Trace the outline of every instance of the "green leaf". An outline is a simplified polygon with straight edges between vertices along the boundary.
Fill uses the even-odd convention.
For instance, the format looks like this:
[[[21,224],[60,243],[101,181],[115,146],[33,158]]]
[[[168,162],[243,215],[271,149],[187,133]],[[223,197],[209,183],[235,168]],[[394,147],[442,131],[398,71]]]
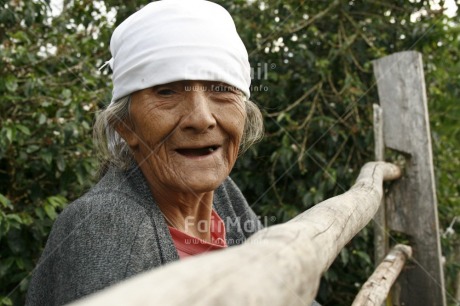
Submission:
[[[0,202],[3,206],[3,207],[7,208],[12,209],[13,207],[10,200],[4,196],[4,195],[0,193]]]
[[[82,127],[87,130],[90,130],[91,128],[88,123],[89,122],[83,121],[82,123]]]
[[[68,202],[66,198],[62,196],[58,195],[56,196],[52,196],[47,198],[47,202],[53,207],[56,208],[61,208]]]
[[[19,124],[17,124],[16,127],[19,130],[24,134],[26,135],[30,135],[30,131],[29,128],[26,127],[26,126]]]
[[[37,151],[41,148],[37,145],[30,145],[26,148],[26,152],[29,154]]]
[[[51,220],[55,220],[57,216],[55,209],[52,205],[49,204],[45,204],[44,209],[46,213]]]
[[[6,134],[7,138],[11,144],[13,141],[13,137],[14,131],[11,127],[7,127],[5,128],[6,130]]]
[[[13,301],[8,297],[0,296],[0,305],[5,306],[11,306],[13,305]]]
[[[372,262],[368,254],[362,251],[358,250],[354,250],[353,253],[353,254],[358,256],[358,257],[369,265],[372,265]]]
[[[18,87],[17,80],[14,76],[10,75],[8,75],[5,80],[5,85],[7,90],[11,92],[15,92],[16,91]]]
[[[7,272],[9,268],[10,268],[14,261],[14,258],[12,257],[8,257],[10,258],[2,259],[2,261],[0,263],[0,277],[3,277]]]
[[[58,156],[56,162],[58,170],[62,172],[65,170],[66,164],[64,158],[62,156]]]
[[[283,111],[282,113],[280,113],[277,117],[276,121],[279,122],[281,122],[285,116],[286,115]]]
[[[20,229],[22,222],[22,221],[19,215],[15,214],[7,214],[6,217],[6,221],[8,222],[9,226],[16,229]]]
[[[45,218],[45,214],[43,213],[43,209],[38,207],[34,209],[35,214],[37,215],[40,220],[44,220]]]
[[[345,248],[341,250],[340,255],[341,258],[344,266],[346,266],[348,264],[349,260],[349,253],[348,249]]]
[[[70,98],[71,96],[71,91],[68,89],[63,89],[61,94],[63,98]]]
[[[39,116],[39,124],[41,125],[45,123],[47,118],[46,117],[42,112]]]
[[[46,163],[47,165],[51,165],[53,158],[53,154],[49,151],[45,151],[41,153],[41,156]]]
[[[24,261],[23,259],[19,257],[20,258],[16,258],[15,262],[16,262],[17,267],[22,270],[24,269]]]

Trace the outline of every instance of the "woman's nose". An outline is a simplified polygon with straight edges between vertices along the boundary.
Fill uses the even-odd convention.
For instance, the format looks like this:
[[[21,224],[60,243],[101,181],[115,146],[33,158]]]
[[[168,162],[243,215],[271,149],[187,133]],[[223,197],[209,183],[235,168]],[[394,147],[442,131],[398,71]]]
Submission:
[[[211,129],[215,127],[217,122],[211,110],[210,100],[209,95],[210,93],[204,90],[191,91],[187,98],[185,102],[187,107],[181,125],[181,129],[192,130],[199,132],[203,132],[207,130]]]

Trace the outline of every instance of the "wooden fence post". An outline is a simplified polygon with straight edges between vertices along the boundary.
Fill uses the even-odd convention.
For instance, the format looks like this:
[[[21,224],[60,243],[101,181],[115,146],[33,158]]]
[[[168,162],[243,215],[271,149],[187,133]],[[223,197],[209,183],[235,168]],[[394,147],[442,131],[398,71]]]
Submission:
[[[394,54],[374,61],[374,71],[377,82],[380,102],[383,112],[383,131],[385,146],[404,154],[406,161],[405,172],[402,178],[393,185],[386,199],[386,221],[389,229],[406,234],[414,251],[413,262],[406,267],[400,277],[398,283],[399,301],[393,301],[395,305],[416,306],[422,305],[441,306],[446,306],[439,232],[431,143],[422,59],[420,53],[409,51]]]
[[[383,196],[380,206],[376,214],[373,219],[374,223],[374,248],[375,246],[374,256],[375,266],[377,267],[385,257],[389,250],[389,245],[387,231],[387,226],[385,208],[385,197]],[[383,136],[383,126],[382,109],[379,105],[375,104],[373,106],[373,118],[374,138],[375,148],[374,146],[375,161],[384,161],[385,158],[384,155],[385,148]]]

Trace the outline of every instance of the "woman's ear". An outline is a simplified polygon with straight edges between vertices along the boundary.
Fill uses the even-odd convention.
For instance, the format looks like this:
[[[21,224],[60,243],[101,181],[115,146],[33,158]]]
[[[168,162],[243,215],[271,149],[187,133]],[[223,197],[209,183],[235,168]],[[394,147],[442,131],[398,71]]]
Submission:
[[[134,129],[131,124],[130,124],[124,120],[125,121],[120,121],[115,125],[115,129],[117,133],[121,136],[132,150],[133,150],[137,147],[139,143],[139,139],[134,130]]]

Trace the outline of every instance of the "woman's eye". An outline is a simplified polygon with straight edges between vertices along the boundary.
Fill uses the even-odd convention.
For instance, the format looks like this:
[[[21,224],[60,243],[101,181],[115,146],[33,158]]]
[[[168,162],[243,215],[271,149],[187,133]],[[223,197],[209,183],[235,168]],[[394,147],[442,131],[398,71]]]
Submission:
[[[175,94],[175,91],[170,89],[161,89],[157,90],[157,92],[159,95],[165,96],[169,96]]]
[[[234,92],[234,91],[230,86],[222,85],[213,85],[212,87],[213,91],[219,93],[219,92],[223,93],[227,93]]]

